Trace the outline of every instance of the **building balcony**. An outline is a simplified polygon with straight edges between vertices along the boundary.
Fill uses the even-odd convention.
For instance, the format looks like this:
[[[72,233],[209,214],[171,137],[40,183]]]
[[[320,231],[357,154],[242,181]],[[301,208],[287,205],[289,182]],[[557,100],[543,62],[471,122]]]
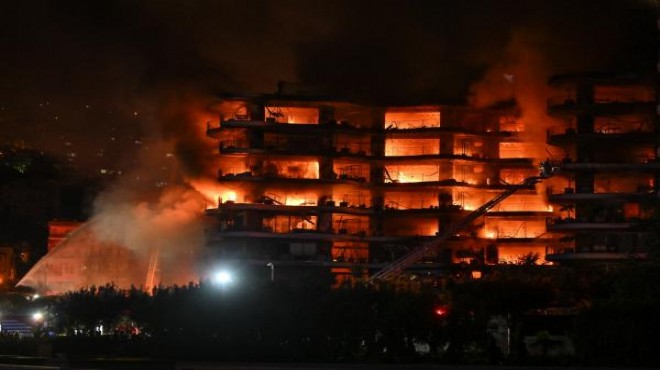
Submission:
[[[588,162],[584,161],[580,162],[564,161],[562,164],[562,171],[584,171],[582,170],[598,172],[627,172],[631,171],[636,172],[655,172],[660,170],[660,162],[650,158],[640,162]]]
[[[258,129],[268,132],[300,134],[313,134],[335,132],[362,134],[370,134],[372,130],[354,126],[346,122],[317,124],[315,123],[297,123],[293,124],[287,123],[279,123],[275,120],[271,119],[261,120],[253,120],[247,117],[243,119],[232,118],[218,123],[207,122],[207,136],[215,137],[224,130],[239,129]]]
[[[593,246],[576,248],[571,246],[550,246],[546,248],[546,260],[552,262],[569,262],[590,261],[595,262],[599,261],[603,262],[645,257],[645,253],[628,250],[614,246],[595,245]]]
[[[462,161],[476,163],[489,163],[499,161],[501,159],[493,158],[487,158],[479,154],[473,154],[469,155],[463,154],[451,154],[429,153],[424,153],[420,152],[419,154],[407,155],[391,155],[378,158],[378,160],[384,163],[400,164],[405,162],[416,163],[423,161],[436,161],[440,160],[457,161]]]
[[[617,115],[637,113],[653,113],[655,105],[653,100],[632,100],[625,96],[615,96],[604,98],[597,98],[590,102],[578,102],[574,96],[566,95],[562,96],[552,97],[548,99],[547,103],[548,113],[555,115],[572,115],[581,114],[604,115]]]
[[[395,138],[420,139],[429,138],[436,138],[445,136],[450,137],[454,134],[470,135],[476,137],[481,137],[485,136],[494,137],[509,137],[514,135],[514,133],[507,131],[479,131],[467,129],[460,127],[430,127],[408,128],[402,128],[389,127],[384,130],[388,137]]]
[[[258,239],[289,240],[296,241],[300,240],[319,241],[336,241],[359,242],[403,242],[411,239],[411,236],[390,236],[370,234],[366,231],[360,231],[352,232],[343,229],[324,231],[324,232],[311,229],[293,229],[286,232],[275,232],[271,228],[265,227],[260,230],[243,230],[239,227],[235,227],[219,231],[210,231],[206,238],[210,245],[228,240],[241,239]]]
[[[358,215],[372,215],[375,211],[371,208],[367,208],[365,205],[353,206],[343,202],[336,206],[333,201],[322,205],[293,205],[277,204],[267,200],[261,203],[237,203],[230,201],[220,204],[217,208],[207,209],[205,214],[212,215],[219,215],[229,211],[248,211],[267,212],[270,214],[309,214],[332,213]]]
[[[218,150],[220,154],[230,155],[235,154],[258,154],[266,152],[264,149],[250,147],[247,142],[225,141],[221,141],[218,145]]]
[[[546,230],[549,232],[563,232],[586,231],[626,231],[636,229],[636,224],[632,222],[624,220],[585,220],[570,218],[546,218]]]
[[[206,122],[207,129],[206,130],[206,135],[210,137],[218,138],[222,137],[224,132],[228,130],[237,129],[243,129],[255,127],[261,127],[265,125],[265,123],[261,121],[254,121],[247,119],[243,120],[233,119],[220,122]]]
[[[548,200],[552,203],[567,203],[601,201],[640,201],[651,200],[655,198],[655,196],[647,191],[642,191],[623,193],[575,193],[573,188],[566,188],[563,193],[548,193]]]
[[[421,216],[429,216],[446,215],[450,214],[454,215],[463,213],[468,214],[465,210],[458,205],[440,206],[430,206],[427,208],[409,208],[403,207],[393,204],[387,204],[382,209],[382,214],[385,216],[397,216],[408,215],[412,216],[416,215]]]
[[[340,175],[333,178],[315,178],[293,177],[283,177],[275,175],[264,175],[254,174],[250,171],[238,173],[231,173],[225,174],[218,170],[218,180],[220,183],[227,182],[253,182],[257,183],[262,182],[273,182],[281,184],[315,185],[324,184],[336,184],[359,185],[367,184],[367,179],[363,177],[352,176],[348,175],[344,176]]]
[[[578,133],[574,127],[558,126],[547,129],[547,141],[549,144],[558,145],[579,141],[583,142],[608,140],[620,142],[633,143],[653,143],[655,139],[651,131],[630,127],[604,127],[596,129],[593,133]]]

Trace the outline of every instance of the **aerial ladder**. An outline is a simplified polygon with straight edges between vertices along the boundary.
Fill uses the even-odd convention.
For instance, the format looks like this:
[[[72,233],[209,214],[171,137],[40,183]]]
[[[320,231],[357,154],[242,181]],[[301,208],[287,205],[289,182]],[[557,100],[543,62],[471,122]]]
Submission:
[[[539,170],[539,175],[525,178],[520,184],[508,185],[505,191],[500,194],[466,216],[456,222],[451,224],[434,239],[425,243],[401,257],[390,265],[371,276],[366,282],[373,283],[378,280],[388,280],[400,274],[407,268],[414,264],[424,257],[428,252],[437,248],[449,238],[469,225],[492,208],[519,190],[533,188],[535,184],[550,177],[559,171],[560,167],[557,163],[549,160],[541,163]]]

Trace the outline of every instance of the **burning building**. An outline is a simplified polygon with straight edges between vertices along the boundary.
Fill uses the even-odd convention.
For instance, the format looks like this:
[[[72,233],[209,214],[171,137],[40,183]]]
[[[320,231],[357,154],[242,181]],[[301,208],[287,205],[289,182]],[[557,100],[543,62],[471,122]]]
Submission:
[[[166,188],[158,203],[130,204],[121,192],[107,198],[99,214],[48,253],[19,284],[59,292],[112,281],[120,287],[183,283],[208,274],[193,266],[201,259],[190,246],[202,244],[202,228],[197,219],[206,202],[213,200],[206,210],[206,262],[261,269],[264,278],[318,276],[320,270],[332,275],[336,283],[361,277],[375,276],[423,249],[405,269],[413,273],[436,274],[451,266],[466,266],[478,276],[483,265],[566,263],[579,261],[606,262],[645,255],[652,234],[638,221],[649,216],[659,177],[653,85],[631,76],[555,76],[550,84],[566,93],[559,98],[550,98],[546,111],[562,124],[557,127],[535,121],[544,114],[531,114],[511,104],[485,108],[438,105],[395,107],[370,106],[306,96],[268,95],[223,97],[215,107],[221,120],[207,124],[206,135],[217,142],[215,160],[217,179],[211,183],[191,180],[189,189]],[[538,177],[539,153],[564,153],[558,173]]]
[[[632,257],[643,257],[649,245],[650,235],[639,221],[648,217],[652,200],[656,198],[660,167],[657,161],[658,145],[655,96],[653,80],[645,80],[632,75],[566,75],[554,77],[549,83],[564,90],[564,95],[548,100],[548,112],[562,120],[564,124],[548,129],[548,142],[562,148],[567,155],[562,168],[562,181],[548,188],[548,199],[560,213],[548,222],[547,230],[560,235],[548,251],[547,260],[565,263],[583,260],[596,261],[608,261]]]
[[[208,125],[207,135],[219,141],[217,206],[206,211],[216,221],[208,236],[208,244],[215,259],[225,261],[239,260],[259,266],[271,265],[301,271],[313,266],[327,268],[340,280],[354,276],[362,276],[381,268],[439,234],[452,223],[463,218],[511,185],[537,173],[530,144],[524,140],[525,124],[514,106],[489,109],[447,106],[375,107],[322,99],[264,95],[248,97],[228,97],[219,102],[220,123]],[[518,192],[496,206],[477,221],[448,240],[444,247],[429,254],[413,267],[421,272],[456,263],[477,265],[520,262],[533,255],[532,261],[543,262],[549,239],[545,239],[546,219],[553,213],[542,192],[529,189]]]

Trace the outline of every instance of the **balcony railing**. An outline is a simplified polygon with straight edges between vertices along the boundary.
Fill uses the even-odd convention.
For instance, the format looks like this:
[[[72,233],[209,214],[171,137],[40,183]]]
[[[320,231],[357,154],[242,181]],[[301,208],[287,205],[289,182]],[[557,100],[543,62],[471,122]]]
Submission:
[[[595,126],[592,134],[616,135],[642,133],[651,133],[651,126],[640,123],[636,125],[630,124],[604,124]],[[574,125],[566,126],[568,125],[559,125],[557,126],[553,126],[547,129],[547,136],[549,140],[551,136],[564,135],[574,135],[578,133]]]

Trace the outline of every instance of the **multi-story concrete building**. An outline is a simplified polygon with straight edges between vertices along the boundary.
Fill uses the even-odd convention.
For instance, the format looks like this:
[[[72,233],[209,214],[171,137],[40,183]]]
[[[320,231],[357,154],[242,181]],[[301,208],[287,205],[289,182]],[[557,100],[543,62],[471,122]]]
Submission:
[[[209,234],[209,248],[217,260],[300,271],[313,266],[326,268],[339,278],[367,274],[387,265],[503,191],[507,184],[517,184],[538,171],[520,132],[526,129],[515,107],[482,110],[448,106],[376,107],[319,99],[273,95],[224,98],[219,105],[220,124],[209,124],[207,134],[219,141],[217,207],[206,212],[216,220]],[[522,190],[501,203],[411,269],[418,272],[434,272],[453,264],[478,265],[530,261],[544,261],[547,241],[544,237],[546,220],[551,213],[543,191]]]
[[[555,244],[550,246],[546,258],[550,261],[566,263],[580,261],[609,261],[634,257],[644,257],[650,241],[649,231],[640,220],[648,217],[658,193],[660,166],[657,156],[659,146],[654,84],[654,79],[644,79],[631,75],[592,75],[566,75],[554,77],[550,82],[554,87],[564,90],[564,95],[548,100],[548,112],[563,121],[562,125],[548,129],[548,142],[563,149],[566,155],[562,170],[562,180],[549,189],[549,199],[560,213],[548,223],[547,230],[559,235]]]

